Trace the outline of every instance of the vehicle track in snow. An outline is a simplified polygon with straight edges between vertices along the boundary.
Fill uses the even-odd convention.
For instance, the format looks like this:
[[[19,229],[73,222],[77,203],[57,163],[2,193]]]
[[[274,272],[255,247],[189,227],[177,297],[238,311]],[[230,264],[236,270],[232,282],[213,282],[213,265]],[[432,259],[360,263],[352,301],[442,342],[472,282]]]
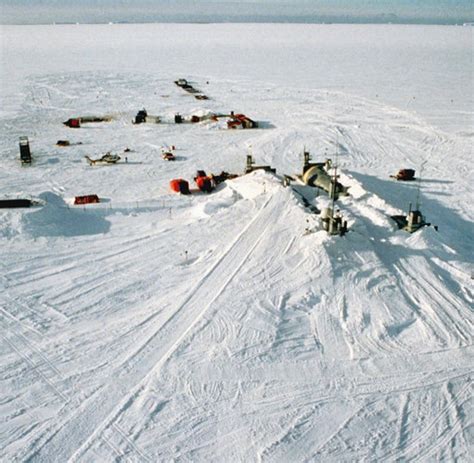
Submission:
[[[326,443],[341,441],[345,452],[341,460],[358,459],[357,449],[351,454],[351,439],[357,440],[356,425],[378,423],[382,429],[387,424],[371,414],[374,400],[387,409],[397,398],[402,405],[393,409],[396,458],[424,460],[438,457],[439,448],[433,442],[445,445],[470,424],[456,419],[456,407],[450,407],[420,441],[417,442],[418,421],[409,415],[413,403],[423,401],[423,388],[442,400],[440,384],[454,380],[453,398],[463,410],[468,392],[459,397],[458,383],[469,379],[471,315],[465,303],[472,295],[469,291],[470,275],[461,278],[465,287],[462,297],[455,280],[460,276],[452,269],[445,269],[452,278],[438,283],[435,267],[417,281],[416,266],[429,268],[431,256],[428,252],[403,253],[402,259],[385,258],[380,251],[384,245],[373,247],[367,236],[386,239],[396,233],[386,223],[379,227],[379,236],[365,233],[366,267],[348,252],[336,255],[317,248],[322,244],[309,235],[306,256],[267,266],[283,246],[290,254],[301,245],[295,238],[275,242],[272,249],[262,243],[277,238],[282,229],[277,227],[275,235],[267,231],[253,252],[249,240],[257,235],[239,237],[234,253],[217,262],[217,266],[185,302],[181,288],[174,287],[168,299],[184,303],[178,314],[164,321],[178,309],[161,298],[159,285],[153,286],[164,259],[160,255],[159,242],[143,233],[147,219],[126,222],[128,236],[117,236],[117,220],[110,232],[97,238],[77,238],[78,247],[63,238],[35,240],[34,247],[28,238],[22,242],[21,227],[9,255],[8,298],[0,296],[10,316],[0,311],[8,320],[0,326],[13,332],[6,335],[20,352],[7,353],[8,369],[21,375],[24,363],[33,370],[35,365],[56,385],[64,386],[38,352],[33,351],[14,333],[23,334],[30,342],[43,335],[43,341],[33,344],[48,358],[65,362],[57,365],[59,370],[69,367],[88,399],[73,397],[64,403],[64,410],[50,418],[41,416],[41,407],[48,407],[48,402],[22,405],[23,395],[29,392],[28,385],[19,381],[19,401],[14,400],[12,409],[40,407],[34,425],[43,431],[34,431],[18,444],[25,452],[20,455],[46,461],[53,456],[56,446],[68,446],[73,460],[96,460],[94,450],[105,451],[100,455],[104,460],[145,461],[168,446],[170,458],[208,461],[213,453],[199,453],[207,445],[216,449],[224,442],[224,458],[237,460],[241,447],[248,447],[242,462],[255,458],[255,448],[266,448],[258,443],[263,434],[270,437],[268,459],[290,459],[337,458]],[[300,152],[303,144],[318,155],[338,145],[345,153],[339,158],[376,178],[384,179],[404,162],[417,163],[431,157],[430,173],[436,172],[440,178],[450,174],[443,163],[449,155],[458,173],[470,174],[455,164],[456,144],[437,134],[418,117],[367,100],[329,93],[327,99],[309,101],[308,91],[302,95],[301,111],[287,108],[289,93],[274,88],[272,99],[287,112],[282,113],[269,106],[268,118],[275,118],[275,130],[216,134],[236,139],[222,149],[222,139],[212,143],[213,133],[197,160],[229,166],[229,150],[240,153],[242,141],[247,135],[264,161],[271,159],[284,168],[295,167],[296,161],[293,153]],[[105,102],[112,106],[125,99],[131,108],[142,94],[153,94],[155,81],[144,87],[139,78],[130,80],[130,75],[116,81],[108,78],[102,86],[98,75],[67,76],[57,87],[59,89],[68,82],[69,94],[79,95],[84,104],[74,109],[79,113],[84,108],[97,111]],[[259,288],[268,307],[253,309],[256,321],[243,349],[248,355],[234,355],[243,346],[242,342],[234,342],[235,352],[224,344],[228,337],[245,338],[246,319],[234,321],[224,301],[234,297],[233,290]],[[62,179],[69,189],[80,185],[91,188],[96,180],[117,194],[121,188],[117,169],[108,171],[110,181],[61,155],[58,164],[46,165],[47,173]],[[147,429],[148,412],[141,409],[135,397],[146,400],[152,388],[178,383],[183,370],[191,381],[171,393],[162,387],[175,410],[158,415],[157,424],[164,424],[160,442],[148,443],[155,430]],[[40,143],[45,121],[52,121],[52,109],[46,108],[64,102],[63,109],[68,107],[68,94],[58,95],[52,87],[41,86],[30,123],[27,118],[12,121],[12,129],[16,125],[30,129]],[[176,448],[166,433],[174,418],[185,422],[199,419],[199,426],[209,425],[211,438],[193,435],[188,444]],[[287,348],[293,345],[294,332],[285,325],[288,315],[307,307],[309,316],[297,320],[315,339],[312,349],[301,352]],[[278,344],[272,345],[274,357],[253,355],[261,349],[268,313],[275,314]],[[200,371],[197,333],[207,320],[213,326],[203,335],[203,343],[217,343],[203,356],[208,371]],[[241,279],[232,277],[232,272],[237,269],[242,255],[251,250],[241,269],[247,272],[252,260],[255,282],[242,289]],[[86,143],[112,143],[119,125],[99,132],[106,137],[102,141],[92,135],[94,131],[60,132],[87,137]],[[114,334],[100,340],[102,359],[90,359],[100,328],[87,333],[88,324],[103,325]],[[341,401],[335,422],[329,423],[331,411],[318,415],[318,408],[324,401]],[[216,416],[237,426],[227,435],[215,437]],[[350,260],[336,279],[326,278],[336,257]],[[22,171],[22,176],[6,183],[10,190],[25,190],[29,178],[24,174],[41,171]],[[147,168],[152,167],[158,182],[165,184],[165,171],[158,165],[140,167],[144,186],[147,183]],[[197,284],[198,275],[191,266],[169,267]],[[260,105],[256,90],[259,84],[246,85],[246,98],[255,98],[255,106],[263,114],[267,109]],[[55,403],[62,399],[38,373],[39,385]],[[90,212],[114,220],[128,207]],[[432,190],[440,187],[440,204],[448,204],[449,198],[443,199],[451,187],[433,181]],[[248,426],[247,417],[253,413],[256,421],[272,421],[267,429]],[[103,379],[126,351],[129,360],[113,371],[109,379]],[[43,151],[56,139],[56,132],[44,132]],[[147,287],[149,300],[135,304],[135,294]],[[111,93],[119,86],[122,94],[114,100],[100,89],[107,88]],[[57,182],[46,186],[61,195],[66,191]],[[206,265],[219,257],[214,250],[200,263]],[[227,391],[234,385],[235,400],[229,408]],[[294,122],[291,135],[283,136],[282,126]],[[444,434],[439,433],[446,419],[454,426]],[[198,137],[185,141],[197,149],[202,142]],[[74,363],[67,363],[75,356],[85,365],[76,370]],[[160,367],[165,362],[166,378],[160,383]],[[361,218],[365,225],[376,218],[372,213]],[[35,173],[35,189],[46,183]],[[20,245],[29,245],[29,255],[18,252]],[[192,202],[182,208],[183,214],[194,211]],[[249,440],[238,440],[239,427],[248,429],[242,432]],[[354,403],[345,410],[341,400],[354,399]],[[38,328],[38,324],[51,321],[51,330]],[[434,418],[435,410],[425,414],[429,426]],[[318,432],[327,423],[327,441]],[[461,263],[462,257],[453,252],[452,263]],[[148,268],[143,262],[146,258],[158,261]],[[141,343],[130,356],[130,343]],[[265,215],[271,227],[278,218]],[[169,226],[176,229],[184,223],[179,220]],[[176,364],[185,367],[178,372],[171,371]],[[346,239],[330,238],[340,246]],[[9,447],[6,459],[13,455],[14,446]],[[154,162],[152,154],[146,156],[144,162]],[[302,225],[293,215],[292,226]],[[402,434],[405,421],[409,423],[406,435]],[[370,211],[380,213],[383,206],[372,208]],[[61,318],[63,307],[70,318]],[[45,167],[46,155],[37,166]],[[311,264],[311,256],[323,255]],[[183,394],[191,399],[182,405]],[[238,294],[238,301],[251,301]],[[426,352],[427,362],[417,353]],[[108,342],[119,333],[124,337]],[[149,195],[148,185],[140,193]],[[292,286],[293,277],[302,283]],[[428,299],[430,308],[419,302]],[[322,447],[313,449],[312,440]],[[53,85],[57,79],[42,81]],[[338,136],[333,127],[342,127]],[[170,236],[161,236],[170,245]],[[66,167],[70,174],[57,171]],[[172,204],[188,202],[181,198]],[[222,250],[225,242],[216,240]],[[152,297],[156,311],[149,306]],[[13,434],[4,426],[9,439]],[[92,99],[101,98],[94,107]],[[361,458],[373,459],[374,453]],[[395,307],[399,295],[401,307]],[[287,420],[289,409],[293,422]],[[33,366],[22,355],[33,360]]]
[[[440,291],[437,288],[439,281],[432,282],[427,280],[425,276],[426,272],[420,271],[429,268],[424,259],[420,262],[420,258],[416,267],[407,264],[400,260],[395,266],[398,273],[398,277],[401,281],[400,287],[403,288],[407,285],[411,286],[410,294],[404,293],[414,301],[414,307],[417,306],[417,314],[430,328],[435,336],[448,346],[472,345],[472,337],[468,334],[472,332],[472,314],[468,313],[461,314],[458,312],[464,312],[463,302],[459,300],[455,300],[452,296],[446,296]],[[431,302],[442,300],[443,304]]]
[[[69,393],[64,389],[65,378],[54,364],[23,332],[25,328],[23,324],[14,318],[9,318],[5,317],[6,312],[0,308],[3,315],[0,319],[0,325],[2,329],[0,336],[5,342],[26,364],[32,372],[38,376],[40,380],[44,382],[62,402],[66,402],[69,397]]]
[[[387,268],[377,257],[375,252],[365,252],[365,259],[358,255],[358,251],[353,248],[344,246],[340,249],[334,250],[331,243],[328,252],[334,255],[331,264],[333,271],[333,293],[331,297],[326,317],[332,317],[339,326],[334,328],[334,337],[340,331],[350,353],[351,358],[361,358],[373,355],[386,356],[392,353],[409,350],[409,346],[405,346],[395,338],[386,335],[382,326],[397,323],[396,315],[401,316],[404,312],[391,314],[385,303],[383,295],[377,290],[386,283],[385,273]],[[360,299],[359,294],[367,291],[367,287],[371,287],[371,298]],[[373,318],[377,320],[376,324],[372,323]],[[384,278],[380,278],[384,274]]]
[[[293,461],[303,461],[307,459],[309,454],[316,455],[319,449],[321,448],[343,429],[346,424],[357,412],[363,408],[365,404],[359,407],[354,412],[354,403],[342,402],[327,410],[325,409],[318,409],[318,404],[314,404],[310,407],[304,408],[305,411],[297,416],[284,431],[283,435],[277,440],[263,450],[259,452],[258,461],[286,461],[290,454]],[[325,423],[324,430],[314,424],[318,420],[323,420]]]
[[[279,332],[285,324],[286,320],[281,320],[281,324],[264,327],[254,326],[248,319],[256,305],[262,313],[274,320],[278,316],[285,318],[285,314],[293,313],[293,307],[287,305],[287,301],[293,287],[301,285],[301,281],[294,281],[290,278],[284,278],[282,269],[288,265],[286,254],[299,235],[299,230],[291,225],[295,219],[295,213],[304,216],[305,213],[295,206],[297,202],[291,193],[278,218],[278,226],[273,225],[267,230],[265,240],[258,248],[258,252],[253,253],[244,268],[244,276],[238,280],[236,289],[229,288],[229,294],[239,291],[242,297],[252,299],[243,307],[232,306],[232,297],[226,296],[230,304],[225,304],[225,310],[214,306],[206,315],[186,343],[190,345],[195,337],[199,336],[210,339],[219,346],[217,350],[224,348],[231,357],[247,362],[269,354],[275,349],[276,355],[281,355],[288,347],[288,343],[297,343],[301,340],[298,335],[293,339],[283,339],[279,336]],[[237,350],[230,348],[227,343],[233,343],[242,329],[246,330],[246,337],[245,346]],[[256,295],[261,292],[276,295],[261,301]]]
[[[150,252],[150,245],[159,237],[159,233],[151,233],[126,243],[125,247],[119,251],[108,252],[107,242],[93,244],[97,249],[93,258],[88,258],[87,253],[76,253],[69,257],[65,254],[56,257],[52,266],[53,270],[41,266],[36,274],[28,282],[28,291],[32,291],[35,286],[42,289],[43,294],[48,287],[46,303],[44,294],[38,300],[31,301],[32,296],[23,302],[26,310],[31,314],[28,318],[50,326],[53,331],[57,330],[67,320],[77,319],[82,312],[76,312],[76,306],[83,307],[79,302],[89,300],[101,300],[100,309],[102,313],[110,306],[111,310],[118,310],[117,306],[111,307],[112,303],[117,304],[112,300],[107,300],[110,293],[116,294],[125,287],[143,279],[153,279],[150,270],[150,262],[159,255],[160,249],[154,246]],[[18,280],[14,286],[16,293],[20,292],[25,282]],[[55,276],[60,274],[69,276],[64,278],[61,285],[56,284]],[[22,272],[19,270],[10,276],[8,281],[12,281],[16,274]],[[84,266],[92,270],[84,273]],[[18,297],[12,293],[11,300]],[[101,272],[96,272],[99,265]],[[38,256],[38,260],[42,260],[42,256]],[[37,311],[41,305],[41,312]]]
[[[338,455],[332,444],[342,440],[341,433],[347,429],[350,437],[352,428],[358,428],[361,424],[353,421],[357,418],[363,422],[371,407],[385,408],[387,403],[401,401],[398,437],[398,445],[391,451],[371,455],[381,461],[397,461],[401,458],[415,458],[420,461],[438,451],[456,435],[469,426],[470,419],[455,409],[471,400],[469,392],[472,387],[472,379],[471,372],[468,371],[448,379],[461,386],[461,390],[450,399],[440,410],[433,414],[426,410],[428,422],[427,426],[415,425],[421,431],[411,440],[407,440],[407,436],[413,435],[413,431],[406,432],[407,415],[410,404],[406,397],[416,397],[416,402],[420,400],[419,396],[431,391],[436,397],[436,392],[446,384],[446,378],[425,378],[421,372],[418,378],[404,376],[381,378],[382,382],[374,387],[363,376],[340,382],[333,378],[337,385],[334,389],[321,384],[319,391],[306,382],[297,384],[290,399],[284,394],[277,394],[280,385],[273,385],[272,390],[273,394],[259,403],[258,413],[265,414],[275,413],[278,408],[287,409],[290,405],[297,410],[304,410],[296,419],[282,425],[280,437],[259,453],[262,457],[278,455],[277,460],[285,459],[304,449],[306,457],[296,458],[297,461],[307,460],[310,452],[314,458],[322,459],[331,454],[333,459],[345,460],[347,454],[353,456],[354,449],[343,448],[342,453]],[[437,431],[436,426],[451,412],[455,412],[454,424]],[[319,429],[321,422],[314,415],[318,408],[327,416],[323,421],[325,425],[324,430]],[[330,409],[334,405],[341,408],[334,419]],[[365,434],[364,441],[371,438],[369,429]],[[435,437],[430,439],[433,445],[427,444],[427,439],[437,432]],[[367,450],[360,455],[361,459],[368,456]],[[284,390],[285,385],[282,381],[280,389]],[[390,361],[386,363],[388,370]],[[325,409],[329,406],[329,414]]]
[[[433,439],[430,440],[430,436],[437,431],[435,428],[445,417],[459,406],[472,399],[472,392],[473,388],[472,379],[469,375],[465,381],[466,383],[461,388],[458,393],[452,396],[441,410],[432,417],[428,424],[425,424],[422,431],[413,438],[404,443],[402,447],[399,446],[391,451],[384,454],[381,458],[384,460],[389,459],[397,461],[401,458],[408,461],[426,461],[426,458],[440,450],[459,432],[463,429],[462,424],[462,418],[456,413],[455,422],[450,424],[449,429],[445,430],[444,435],[440,436],[438,435]],[[465,429],[469,427],[469,423],[466,423]],[[473,421],[468,416],[467,421]]]
[[[340,282],[341,288],[339,292],[344,294],[346,281],[350,281],[356,284],[366,283],[371,285],[371,291],[375,293],[372,300],[372,310],[381,308],[385,305],[386,295],[378,291],[379,286],[390,279],[391,285],[397,288],[402,297],[398,308],[394,313],[395,319],[387,309],[384,314],[379,311],[377,319],[384,322],[385,326],[408,327],[415,320],[419,320],[423,325],[427,343],[437,343],[440,347],[468,345],[472,344],[472,314],[467,308],[468,303],[465,299],[457,295],[436,276],[427,258],[416,249],[411,254],[402,255],[387,239],[389,235],[384,229],[387,225],[379,209],[372,206],[374,195],[370,194],[367,198],[363,198],[356,202],[352,200],[346,201],[341,206],[358,215],[358,228],[362,227],[363,233],[371,238],[370,268],[374,275],[380,274],[380,282],[370,274],[367,279],[362,270],[355,270],[357,265],[350,266]],[[386,328],[376,333],[367,333],[352,337],[350,342],[361,347],[363,351],[371,355],[402,350],[409,352],[411,347],[390,334]],[[354,260],[350,248],[343,253],[342,261]],[[443,303],[430,303],[426,301],[442,301]],[[379,304],[373,303],[380,298]],[[375,326],[369,323],[372,330]],[[375,223],[373,217],[378,217]],[[360,272],[362,279],[357,276]],[[406,288],[411,288],[408,292]]]
[[[174,352],[204,314],[225,289],[263,237],[266,229],[272,222],[270,218],[278,219],[282,203],[281,193],[277,193],[267,199],[257,214],[239,234],[234,241],[192,289],[167,320],[131,355],[111,374],[112,380],[96,393],[82,406],[74,399],[67,404],[59,414],[57,423],[40,437],[36,445],[23,454],[22,458],[38,461],[65,461],[70,458],[77,459],[87,451],[96,439],[100,439],[103,432],[115,423],[116,419],[129,405],[148,376],[156,373]],[[77,448],[79,441],[81,446]]]

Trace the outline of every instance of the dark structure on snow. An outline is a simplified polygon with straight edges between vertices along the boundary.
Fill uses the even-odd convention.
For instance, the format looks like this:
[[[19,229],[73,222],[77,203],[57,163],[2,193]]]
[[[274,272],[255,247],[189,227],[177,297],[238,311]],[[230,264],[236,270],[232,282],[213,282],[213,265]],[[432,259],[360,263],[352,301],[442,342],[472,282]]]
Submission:
[[[188,195],[191,194],[189,187],[189,183],[185,180],[180,178],[178,179],[174,179],[170,181],[170,186],[171,190],[177,193],[180,193],[184,195]]]
[[[431,224],[426,222],[424,217],[418,207],[414,210],[412,210],[412,206],[410,202],[409,210],[407,215],[395,215],[390,217],[397,223],[398,228],[406,231],[412,233],[426,226],[430,226]],[[436,225],[434,229],[437,229]]]
[[[245,175],[246,174],[250,173],[256,170],[263,170],[267,172],[269,172],[273,174],[276,174],[276,169],[268,165],[260,165],[262,166],[255,165],[252,155],[247,155],[247,159],[245,171]]]
[[[332,161],[328,159],[324,162],[316,162],[318,163],[311,162],[311,157],[309,151],[304,151],[304,161],[303,170],[301,178],[306,185],[316,187],[325,190],[331,198],[338,199],[339,195],[348,195],[348,187],[344,187],[336,178],[331,177],[328,172],[332,165]]]
[[[399,181],[412,181],[416,180],[415,174],[415,170],[413,169],[400,169],[396,175],[391,175],[390,177],[395,179]]]
[[[33,204],[31,200],[27,199],[7,199],[3,200],[0,200],[0,208],[20,208],[31,207]]]
[[[20,158],[22,164],[31,164],[32,159],[30,149],[28,137],[24,136],[23,136],[19,138]]]

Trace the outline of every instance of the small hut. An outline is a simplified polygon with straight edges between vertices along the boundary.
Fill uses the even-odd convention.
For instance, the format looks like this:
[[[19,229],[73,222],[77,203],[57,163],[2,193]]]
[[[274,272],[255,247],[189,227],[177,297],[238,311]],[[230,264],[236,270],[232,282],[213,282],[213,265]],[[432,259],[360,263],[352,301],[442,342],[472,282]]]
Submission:
[[[31,164],[32,159],[30,149],[28,137],[24,136],[23,136],[19,138],[20,159],[22,164]]]

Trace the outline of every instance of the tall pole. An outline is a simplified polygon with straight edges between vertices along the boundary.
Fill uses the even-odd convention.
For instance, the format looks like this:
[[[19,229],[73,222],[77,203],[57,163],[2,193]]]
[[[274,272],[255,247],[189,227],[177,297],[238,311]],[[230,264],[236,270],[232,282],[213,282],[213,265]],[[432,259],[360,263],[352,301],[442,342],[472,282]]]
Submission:
[[[420,197],[421,179],[423,170],[425,165],[427,161],[426,160],[421,164],[420,169],[420,174],[418,180],[418,184],[416,202],[416,210],[419,210],[420,205],[419,202]]]
[[[336,153],[336,160],[334,168],[333,186],[332,191],[332,204],[333,214],[334,212],[334,208],[336,196],[337,175],[338,161],[338,138],[337,136]]]

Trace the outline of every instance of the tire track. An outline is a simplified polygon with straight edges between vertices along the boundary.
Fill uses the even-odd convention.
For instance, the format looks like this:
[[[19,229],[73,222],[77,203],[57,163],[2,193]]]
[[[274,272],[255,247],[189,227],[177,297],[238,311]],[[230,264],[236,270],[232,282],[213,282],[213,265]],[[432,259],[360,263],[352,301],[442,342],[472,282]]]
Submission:
[[[417,315],[430,325],[437,337],[440,337],[450,344],[453,342],[453,331],[457,334],[456,339],[458,343],[462,345],[470,340],[469,334],[470,330],[463,327],[464,323],[460,320],[455,320],[454,315],[448,312],[448,308],[454,308],[456,304],[452,299],[445,296],[438,290],[434,284],[428,281],[422,276],[421,272],[415,275],[408,266],[400,262],[394,266],[399,274],[399,278],[404,282],[403,286],[407,288],[412,288],[410,297],[413,298],[417,294],[417,300],[418,311]],[[436,304],[440,310],[435,311],[430,303],[423,303],[423,301],[438,301],[440,297],[446,304],[444,305]],[[445,334],[442,338],[435,328],[435,327]],[[433,294],[438,297],[431,297]]]
[[[80,458],[101,435],[107,429],[114,425],[116,420],[131,404],[151,374],[155,374],[173,354],[214,302],[222,293],[263,238],[266,228],[279,218],[283,200],[278,192],[266,200],[260,210],[240,233],[209,271],[204,275],[178,306],[172,315],[124,362],[111,375],[114,379],[91,398],[86,407],[80,408],[76,401],[63,409],[54,428],[49,430],[49,434],[40,437],[37,447],[29,450],[21,457],[27,459],[33,458],[37,461],[56,461],[60,462]]]
[[[62,402],[67,402],[70,398],[54,383],[58,381],[64,382],[64,378],[60,372],[52,362],[21,333],[10,325],[2,318],[0,324],[4,333],[9,333],[14,341],[4,334],[0,334],[0,336],[20,358],[26,362],[34,373],[49,387]]]
[[[447,437],[443,435],[443,439],[435,439],[434,445],[422,450],[423,454],[411,455],[408,453],[416,451],[421,446],[425,445],[429,436],[437,424],[449,413],[458,406],[458,403],[466,397],[467,401],[472,394],[468,392],[472,389],[472,381],[470,375],[465,386],[455,395],[448,402],[434,417],[431,422],[424,426],[423,431],[413,439],[409,441],[401,448],[398,446],[393,450],[380,457],[383,461],[389,458],[392,460],[405,459],[409,461],[415,461],[414,458],[419,458],[424,455],[427,456],[440,449],[443,444],[448,442],[459,431],[461,419],[458,417]]]
[[[102,433],[101,438],[112,450],[118,457],[119,461],[123,460],[127,461],[127,449],[131,450],[135,454],[139,457],[139,462],[149,462],[153,461],[150,457],[143,452],[127,435],[125,431],[115,423]]]
[[[30,332],[34,335],[40,339],[42,339],[44,335],[33,327],[30,326],[16,317],[6,310],[4,308],[0,307],[0,312],[4,314],[7,317],[15,322],[19,325],[24,329]]]
[[[400,413],[398,439],[398,447],[403,448],[407,439],[407,427],[409,422],[409,418],[408,414],[410,399],[410,393],[405,394],[401,403],[400,409]]]

